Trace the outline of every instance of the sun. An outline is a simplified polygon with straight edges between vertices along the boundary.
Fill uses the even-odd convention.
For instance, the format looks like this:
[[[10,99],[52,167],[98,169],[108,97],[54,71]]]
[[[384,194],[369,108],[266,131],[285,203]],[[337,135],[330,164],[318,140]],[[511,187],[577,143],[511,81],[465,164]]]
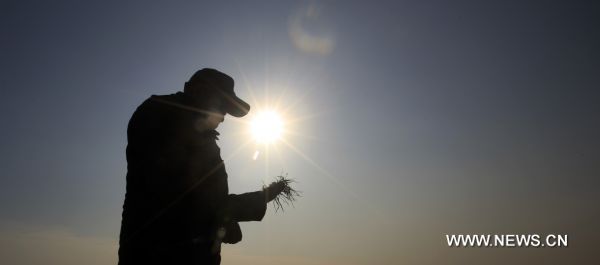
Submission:
[[[251,133],[253,138],[257,143],[264,144],[270,144],[275,142],[280,139],[281,139],[283,131],[283,122],[281,117],[276,111],[272,110],[264,110],[258,112],[253,118],[250,124]]]

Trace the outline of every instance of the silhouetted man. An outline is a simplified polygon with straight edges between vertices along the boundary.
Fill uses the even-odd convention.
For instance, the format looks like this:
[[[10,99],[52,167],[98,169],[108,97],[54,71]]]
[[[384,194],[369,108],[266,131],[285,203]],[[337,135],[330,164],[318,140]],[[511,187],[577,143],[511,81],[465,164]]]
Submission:
[[[238,243],[242,237],[238,221],[260,221],[266,212],[266,204],[283,190],[283,184],[275,182],[263,190],[237,195],[228,193],[227,176],[216,140],[219,134],[215,130],[227,114],[240,118],[248,113],[250,106],[235,95],[233,78],[214,69],[203,69],[196,72],[185,85],[183,92],[160,96],[153,95],[139,106],[131,118],[128,127],[128,144],[126,153],[128,165],[126,194],[123,209],[119,255],[119,264],[220,264],[220,243]]]

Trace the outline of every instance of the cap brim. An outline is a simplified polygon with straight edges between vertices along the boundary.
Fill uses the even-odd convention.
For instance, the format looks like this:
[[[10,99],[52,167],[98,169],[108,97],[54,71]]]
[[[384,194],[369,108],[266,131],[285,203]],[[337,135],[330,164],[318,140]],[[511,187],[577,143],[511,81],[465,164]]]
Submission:
[[[225,95],[226,101],[227,99],[228,104],[226,104],[225,109],[226,113],[231,115],[235,117],[242,117],[248,114],[248,113],[250,109],[250,105],[235,95]]]

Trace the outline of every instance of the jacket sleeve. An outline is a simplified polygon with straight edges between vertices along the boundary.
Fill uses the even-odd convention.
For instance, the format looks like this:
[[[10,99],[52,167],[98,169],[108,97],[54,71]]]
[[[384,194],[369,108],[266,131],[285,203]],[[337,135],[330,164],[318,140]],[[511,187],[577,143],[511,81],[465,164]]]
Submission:
[[[265,214],[266,210],[266,203],[264,193],[261,191],[250,192],[241,194],[230,194],[228,189],[227,174],[223,161],[220,155],[220,149],[217,145],[214,139],[202,146],[202,151],[198,152],[200,159],[192,159],[192,161],[202,161],[195,164],[204,166],[211,165],[207,168],[213,169],[203,184],[203,188],[198,190],[199,193],[204,193],[204,195],[210,195],[205,199],[213,202],[216,208],[219,222],[226,222],[261,221]],[[190,165],[191,169],[195,165]]]
[[[238,222],[249,221],[261,221],[265,214],[266,210],[266,205],[264,193],[261,191],[256,191],[237,195],[233,194],[228,195],[228,200],[224,218],[224,227],[226,232],[223,239],[222,243],[234,244],[242,240],[242,232]]]
[[[226,170],[220,155],[220,150],[214,141],[212,142],[209,149],[212,154],[212,164],[219,164],[212,178],[218,183],[215,187],[218,187],[222,203],[220,203],[221,220],[227,222],[261,221],[266,212],[266,207],[267,203],[263,191],[257,191],[240,194],[229,194],[228,187]]]
[[[256,191],[235,195],[237,194],[230,194],[228,197],[228,207],[231,214],[232,220],[237,222],[254,221],[261,221],[264,216],[266,212],[266,202],[264,194],[262,191]]]

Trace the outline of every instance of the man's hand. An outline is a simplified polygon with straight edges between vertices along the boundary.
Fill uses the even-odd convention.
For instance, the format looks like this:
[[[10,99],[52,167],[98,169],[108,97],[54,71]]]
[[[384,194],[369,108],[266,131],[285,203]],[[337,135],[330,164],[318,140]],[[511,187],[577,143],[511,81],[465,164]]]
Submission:
[[[262,189],[265,194],[266,201],[269,202],[271,201],[279,195],[284,189],[286,185],[285,182],[280,181],[277,181],[273,182],[268,186]]]
[[[242,239],[242,234],[241,229],[238,223],[236,222],[229,222],[223,229],[222,227],[224,233],[221,237],[223,243],[232,244],[239,243]]]

